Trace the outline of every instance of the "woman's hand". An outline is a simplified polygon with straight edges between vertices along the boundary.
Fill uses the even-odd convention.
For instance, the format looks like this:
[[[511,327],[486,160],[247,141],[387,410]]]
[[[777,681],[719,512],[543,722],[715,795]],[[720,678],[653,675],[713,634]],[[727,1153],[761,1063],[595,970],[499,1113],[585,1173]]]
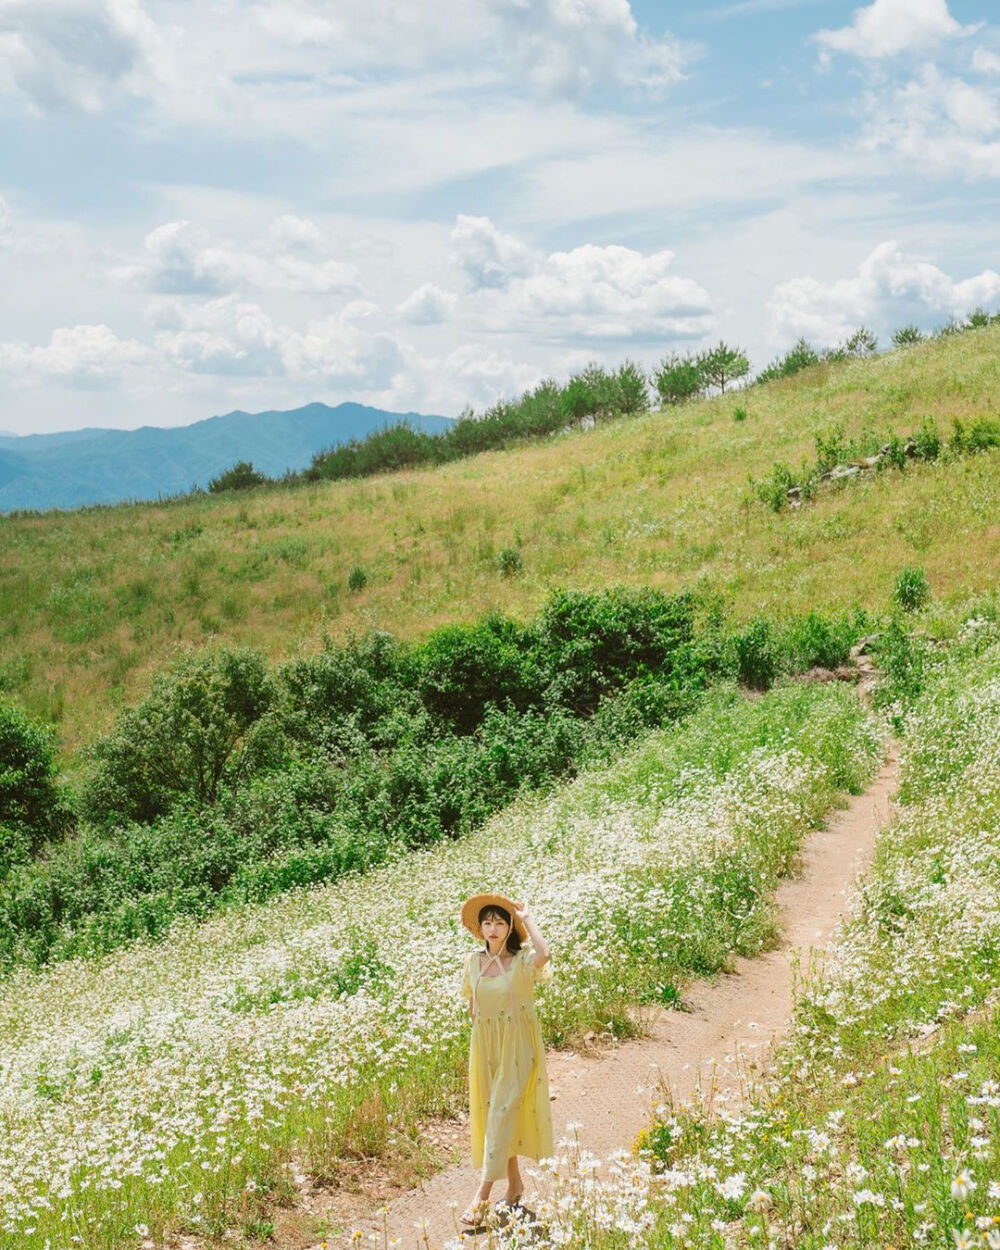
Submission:
[[[526,925],[532,923],[533,919],[527,905],[523,903],[515,902],[513,904],[516,916]]]

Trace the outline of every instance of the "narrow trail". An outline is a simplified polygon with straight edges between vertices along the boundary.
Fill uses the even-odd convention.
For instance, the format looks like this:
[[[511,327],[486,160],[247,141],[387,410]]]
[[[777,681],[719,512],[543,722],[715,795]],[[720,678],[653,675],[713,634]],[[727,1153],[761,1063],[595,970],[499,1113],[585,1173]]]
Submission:
[[[714,1103],[739,1099],[748,1076],[766,1071],[774,1045],[787,1034],[791,1020],[794,972],[830,941],[856,876],[869,865],[877,833],[888,821],[898,773],[898,757],[894,747],[872,784],[802,845],[802,873],[781,883],[775,895],[783,936],[777,948],[752,959],[736,959],[731,973],[689,985],[685,1000],[690,1011],[657,1011],[649,1021],[649,1035],[639,1040],[623,1042],[592,1057],[567,1051],[550,1051],[548,1058],[555,1140],[567,1135],[567,1124],[578,1125],[581,1147],[602,1158],[620,1146],[630,1147],[639,1131],[648,1124],[654,1088],[665,1085],[678,1103],[715,1087]],[[360,1194],[311,1192],[292,1219],[279,1222],[276,1241],[283,1250],[319,1250],[321,1243],[305,1232],[305,1215],[314,1230],[317,1217],[344,1231],[328,1237],[330,1247],[347,1246],[353,1229],[397,1239],[401,1250],[425,1243],[415,1226],[424,1222],[430,1246],[437,1247],[455,1236],[453,1203],[461,1210],[475,1191],[476,1178],[469,1163],[466,1134],[444,1133],[444,1144],[460,1144],[461,1163],[446,1167],[418,1186],[382,1204]],[[526,1201],[531,1206],[532,1185],[527,1181]],[[503,1186],[497,1185],[493,1196],[500,1198]]]

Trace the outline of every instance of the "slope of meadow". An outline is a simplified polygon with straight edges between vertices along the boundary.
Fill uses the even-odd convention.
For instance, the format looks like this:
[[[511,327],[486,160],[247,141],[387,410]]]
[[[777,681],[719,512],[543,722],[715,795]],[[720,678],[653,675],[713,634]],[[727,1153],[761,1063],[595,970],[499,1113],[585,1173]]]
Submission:
[[[219,637],[257,647],[274,660],[314,649],[323,631],[335,637],[377,626],[408,639],[499,606],[526,617],[554,586],[648,585],[721,595],[738,618],[822,608],[881,607],[901,566],[922,564],[940,602],[988,590],[1000,571],[1000,452],[909,466],[826,492],[800,510],[773,513],[755,498],[747,477],[765,478],[776,461],[813,459],[815,435],[841,424],[850,436],[867,430],[909,432],[931,415],[946,435],[953,419],[995,418],[1000,379],[1000,326],[992,326],[869,359],[817,367],[785,381],[451,465],[373,479],[74,512],[11,516],[0,520],[0,686],[35,715],[55,722],[70,753],[108,727],[118,706],[137,701],[176,644]],[[524,567],[510,579],[500,573],[499,552],[517,547]],[[366,573],[366,586],[352,593],[347,580],[357,565]],[[736,405],[747,409],[746,421],[733,421]]]
[[[771,889],[796,861],[799,843],[846,790],[862,790],[882,754],[879,735],[851,689],[798,684],[749,700],[720,689],[682,726],[654,733],[615,764],[585,774],[546,801],[522,801],[470,837],[403,857],[392,865],[197,924],[179,924],[158,944],[138,943],[102,958],[18,973],[0,987],[0,1243],[3,1250],[137,1250],[154,1246],[167,1230],[218,1236],[231,1227],[267,1239],[269,1204],[289,1191],[289,1175],[299,1168],[332,1177],[345,1156],[398,1150],[428,1112],[450,1110],[460,1098],[470,1022],[458,1007],[460,967],[471,940],[456,926],[456,902],[489,880],[513,890],[525,882],[557,950],[575,954],[545,993],[542,1023],[549,1041],[566,1041],[596,1027],[632,1030],[636,1002],[674,1002],[685,979],[720,969],[730,949],[753,954],[772,939]]]

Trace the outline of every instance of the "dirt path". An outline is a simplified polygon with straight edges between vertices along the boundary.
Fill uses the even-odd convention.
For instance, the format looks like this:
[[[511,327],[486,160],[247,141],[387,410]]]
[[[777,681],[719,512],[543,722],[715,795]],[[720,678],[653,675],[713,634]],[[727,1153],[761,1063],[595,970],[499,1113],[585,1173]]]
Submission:
[[[790,1022],[794,971],[830,940],[856,875],[869,864],[877,831],[887,823],[899,765],[893,751],[868,790],[831,818],[829,827],[810,836],[804,845],[802,873],[780,885],[775,897],[782,919],[783,940],[778,948],[754,959],[736,959],[733,971],[714,980],[694,983],[685,997],[691,1011],[654,1013],[647,1038],[622,1043],[593,1057],[567,1052],[550,1052],[548,1059],[555,1138],[565,1137],[567,1124],[578,1124],[581,1146],[601,1157],[632,1142],[648,1121],[653,1089],[662,1081],[681,1102],[715,1085],[717,1102],[737,1098],[748,1073],[766,1068],[772,1046],[786,1034]],[[303,1194],[304,1206],[279,1227],[277,1241],[283,1250],[318,1250],[320,1244],[305,1231],[318,1217],[329,1220],[331,1247],[347,1246],[352,1229],[378,1234],[379,1245],[384,1231],[404,1250],[417,1245],[416,1224],[425,1222],[430,1245],[436,1248],[455,1235],[453,1204],[462,1209],[476,1188],[464,1130],[443,1127],[437,1148],[453,1146],[462,1162],[445,1168],[420,1185],[387,1202],[383,1214],[377,1201],[341,1192]]]

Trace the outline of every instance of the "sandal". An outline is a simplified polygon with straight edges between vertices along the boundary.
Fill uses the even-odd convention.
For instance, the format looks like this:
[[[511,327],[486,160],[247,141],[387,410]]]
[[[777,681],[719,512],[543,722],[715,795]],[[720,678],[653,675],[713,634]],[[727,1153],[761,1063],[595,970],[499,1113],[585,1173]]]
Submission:
[[[467,1234],[478,1235],[486,1231],[486,1218],[490,1208],[489,1201],[474,1202],[463,1212],[458,1221],[461,1231]]]

